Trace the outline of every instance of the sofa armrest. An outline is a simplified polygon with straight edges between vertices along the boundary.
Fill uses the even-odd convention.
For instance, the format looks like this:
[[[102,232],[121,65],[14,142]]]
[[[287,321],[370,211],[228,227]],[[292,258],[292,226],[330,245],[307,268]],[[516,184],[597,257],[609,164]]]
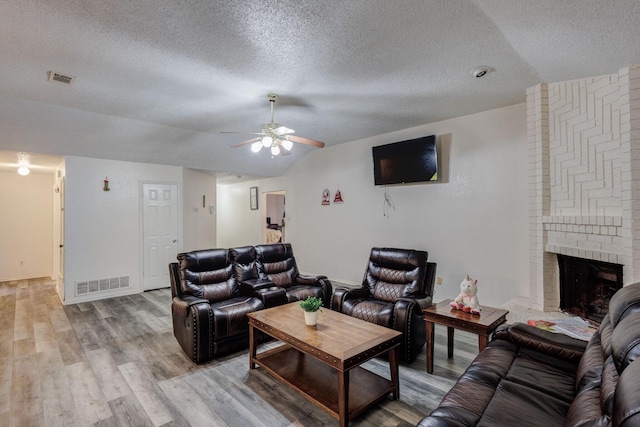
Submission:
[[[240,286],[240,294],[253,297],[258,299],[263,303],[264,308],[268,308],[285,304],[288,302],[286,290],[277,286],[273,283],[269,281],[264,281],[269,283],[271,286],[258,286],[254,287],[250,286]]]
[[[201,363],[210,360],[212,356],[211,351],[214,335],[211,328],[212,322],[212,315],[210,305],[207,300],[191,296],[173,297],[171,308],[172,309],[173,327],[173,332],[178,342],[186,354],[196,363]]]
[[[348,299],[362,298],[370,296],[369,289],[365,287],[351,289],[340,287],[335,290],[332,297],[331,302],[330,308],[335,311],[341,312],[344,301]]]
[[[209,301],[204,299],[188,295],[185,295],[180,297],[173,297],[172,302],[173,314],[181,318],[185,318],[189,315],[190,307],[196,305],[200,304],[204,304],[209,305]]]
[[[315,286],[319,286],[320,284],[320,280],[325,279],[327,279],[327,276],[319,275],[320,276],[304,275],[300,274],[295,279],[296,283],[304,285]]]
[[[170,283],[172,298],[178,296],[182,296],[179,280],[179,265],[176,261],[168,264],[169,269]]]
[[[507,328],[509,340],[519,345],[527,347],[561,358],[577,363],[582,356],[587,345],[586,341],[579,340],[562,334],[545,331],[530,325],[523,323],[514,323]],[[505,336],[502,330],[495,338],[499,339]]]
[[[409,297],[403,297],[398,300],[411,300],[415,302],[419,307],[420,311],[424,309],[433,305],[433,300],[431,295],[421,294],[416,294]]]
[[[331,299],[333,292],[333,288],[331,283],[327,277],[322,275],[317,276],[303,275],[298,274],[295,279],[295,283],[303,285],[312,286],[318,286],[322,288],[323,292],[323,306],[330,309],[331,303]]]
[[[258,279],[250,279],[240,282],[240,287],[241,291],[249,292],[249,296],[254,294],[251,294],[261,289],[269,288],[275,286],[275,285],[272,281],[267,279],[260,278]]]
[[[427,299],[430,303],[430,297],[417,299],[415,298],[404,297],[398,299],[394,306],[394,321],[393,328],[398,331],[403,333],[404,344],[401,348],[401,360],[412,362],[425,344],[426,340],[426,335],[424,317],[422,310],[421,302],[426,303]]]

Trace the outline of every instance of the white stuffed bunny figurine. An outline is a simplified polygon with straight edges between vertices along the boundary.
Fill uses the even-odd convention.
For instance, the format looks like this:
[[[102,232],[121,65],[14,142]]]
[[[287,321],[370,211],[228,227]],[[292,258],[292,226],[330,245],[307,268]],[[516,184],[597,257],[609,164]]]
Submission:
[[[477,280],[472,280],[467,273],[465,280],[461,281],[460,288],[461,291],[455,300],[450,303],[451,308],[457,309],[474,314],[480,314],[480,305],[477,296]]]

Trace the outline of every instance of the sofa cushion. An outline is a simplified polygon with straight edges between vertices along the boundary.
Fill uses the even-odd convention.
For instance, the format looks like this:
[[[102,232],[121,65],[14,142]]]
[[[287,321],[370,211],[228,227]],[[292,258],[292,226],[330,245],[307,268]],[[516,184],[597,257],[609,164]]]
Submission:
[[[578,366],[576,373],[575,382],[576,392],[579,393],[585,390],[590,390],[600,387],[604,362],[604,352],[602,346],[600,329],[594,333],[588,344]]]
[[[624,286],[624,287],[616,291],[610,300],[608,314],[614,329],[620,321],[625,317],[633,313],[640,311],[640,286]]]
[[[568,426],[588,426],[593,427],[600,426],[604,427],[608,425],[610,417],[602,413],[600,405],[600,391],[598,387],[594,389],[586,389],[577,395],[569,408],[565,425]]]
[[[286,260],[269,263],[262,262],[261,265],[263,275],[275,284],[280,287],[286,288],[292,285],[298,273],[294,258],[291,258]]]
[[[278,244],[259,245],[255,247],[259,277],[269,279],[275,284],[280,287],[286,288],[294,284],[296,278],[299,274],[291,245],[290,243]]]
[[[565,402],[569,405],[573,399],[575,392],[575,381],[576,365],[568,361],[525,347],[520,347],[517,356],[514,360],[505,379],[511,382],[522,385],[532,390],[536,390],[546,395]]]
[[[392,303],[377,300],[367,299],[354,299],[346,300],[343,305],[342,312],[353,317],[383,326],[393,328],[393,314],[394,304]]]
[[[504,380],[500,382],[492,400],[490,401],[477,425],[490,427],[501,426],[539,426],[543,427],[564,426],[569,405],[566,400],[553,398],[547,394],[523,385]]]
[[[258,299],[246,296],[241,296],[210,304],[213,316],[214,334],[214,340],[216,341],[241,334],[248,333],[248,320],[246,314],[262,309],[263,305]]]
[[[616,388],[618,383],[619,377],[617,370],[613,361],[613,357],[609,356],[604,362],[602,378],[600,389],[600,404],[604,413],[610,416],[613,414],[613,406]]]
[[[364,284],[368,286],[374,298],[394,302],[401,297],[423,297],[425,292],[425,277],[428,253],[423,251],[389,248],[372,248]],[[381,290],[377,290],[378,286],[382,286]]]
[[[638,331],[640,331],[640,312],[634,312],[620,321],[613,331],[611,345],[614,362],[619,374],[632,362],[640,356],[640,335]]]
[[[219,301],[239,295],[239,289],[234,274],[228,250],[224,249],[210,249],[178,254],[177,258],[179,263],[180,283],[182,293],[209,300],[211,302]]]
[[[612,417],[614,426],[619,426],[630,427],[640,425],[640,405],[638,397],[640,393],[640,362],[636,361],[629,364],[629,365],[620,376],[615,396],[614,410]]]
[[[314,297],[324,299],[324,293],[322,288],[318,286],[298,285],[294,285],[286,288],[286,294],[288,302],[300,301],[304,300],[308,297]]]
[[[241,283],[247,280],[258,279],[258,271],[255,248],[252,246],[246,246],[242,247],[231,248],[230,252],[233,263],[234,271],[238,283]]]

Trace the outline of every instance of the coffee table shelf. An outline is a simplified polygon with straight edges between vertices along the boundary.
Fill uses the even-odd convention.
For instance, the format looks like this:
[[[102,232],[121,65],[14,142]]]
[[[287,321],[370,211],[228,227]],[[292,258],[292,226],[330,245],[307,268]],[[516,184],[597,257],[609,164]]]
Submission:
[[[287,385],[337,418],[339,414],[339,406],[337,389],[338,379],[338,374],[336,370],[303,353],[289,346],[283,345],[274,349],[259,353],[254,360],[257,364],[279,380]],[[356,367],[350,370],[349,390],[348,397],[349,419],[353,419],[372,405],[385,398],[388,394],[393,393],[395,387],[391,381],[360,367]]]

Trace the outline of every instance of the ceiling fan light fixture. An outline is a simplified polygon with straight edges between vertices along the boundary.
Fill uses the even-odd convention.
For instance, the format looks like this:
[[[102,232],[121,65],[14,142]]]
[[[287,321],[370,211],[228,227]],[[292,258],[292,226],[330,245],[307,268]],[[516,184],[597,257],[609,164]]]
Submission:
[[[263,145],[261,141],[257,141],[252,144],[251,147],[252,152],[256,153],[260,151],[263,147]]]
[[[285,155],[289,155],[293,147],[293,143],[297,143],[309,145],[320,148],[326,146],[323,142],[307,138],[292,135],[295,131],[274,121],[274,105],[279,96],[270,92],[268,95],[271,109],[271,121],[260,124],[260,133],[246,132],[221,132],[224,133],[248,133],[260,136],[249,139],[233,146],[235,148],[246,145],[251,144],[251,150],[255,153],[259,152],[262,148],[270,148],[271,153],[274,157],[279,154]]]

